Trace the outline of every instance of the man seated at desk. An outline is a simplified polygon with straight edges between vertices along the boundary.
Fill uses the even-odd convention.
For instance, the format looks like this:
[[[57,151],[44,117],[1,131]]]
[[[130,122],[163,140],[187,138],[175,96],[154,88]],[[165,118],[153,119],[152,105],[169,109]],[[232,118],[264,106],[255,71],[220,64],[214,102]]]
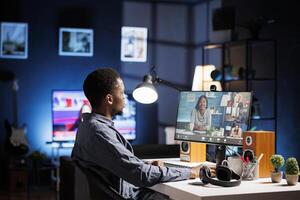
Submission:
[[[165,167],[158,162],[146,163],[135,156],[131,145],[115,128],[112,119],[114,115],[122,113],[124,106],[124,84],[118,72],[110,68],[103,68],[96,70],[88,75],[84,82],[83,88],[84,92],[92,107],[92,113],[85,113],[83,122],[79,126],[74,147],[72,153],[72,159],[77,162],[86,169],[96,172],[105,180],[106,184],[111,186],[122,195],[125,199],[169,199],[164,195],[153,191],[147,188],[162,182],[177,181],[199,177],[200,167],[182,168]]]

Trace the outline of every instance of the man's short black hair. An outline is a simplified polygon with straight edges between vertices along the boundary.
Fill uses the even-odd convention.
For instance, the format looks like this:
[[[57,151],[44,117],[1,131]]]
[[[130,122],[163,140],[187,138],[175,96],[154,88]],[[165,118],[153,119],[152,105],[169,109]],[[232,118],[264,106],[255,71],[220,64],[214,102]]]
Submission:
[[[100,68],[90,73],[86,78],[84,82],[83,87],[84,93],[91,105],[94,109],[98,107],[107,94],[112,93],[113,89],[116,85],[117,83],[117,79],[121,77],[120,76],[119,73],[115,70],[111,68]]]

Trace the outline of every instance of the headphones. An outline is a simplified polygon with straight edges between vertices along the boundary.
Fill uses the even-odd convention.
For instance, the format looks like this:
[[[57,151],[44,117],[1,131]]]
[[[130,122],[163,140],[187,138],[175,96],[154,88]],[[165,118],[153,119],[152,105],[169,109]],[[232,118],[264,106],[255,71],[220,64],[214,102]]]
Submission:
[[[228,187],[232,187],[239,186],[241,183],[241,176],[237,174],[232,170],[228,167],[228,165],[227,160],[223,160],[222,164],[218,166],[217,165],[216,172],[217,179],[211,178],[211,173],[209,167],[205,166],[203,166],[200,170],[200,174],[201,180],[203,184],[208,184],[208,183],[219,186]],[[234,181],[231,179],[235,179]]]

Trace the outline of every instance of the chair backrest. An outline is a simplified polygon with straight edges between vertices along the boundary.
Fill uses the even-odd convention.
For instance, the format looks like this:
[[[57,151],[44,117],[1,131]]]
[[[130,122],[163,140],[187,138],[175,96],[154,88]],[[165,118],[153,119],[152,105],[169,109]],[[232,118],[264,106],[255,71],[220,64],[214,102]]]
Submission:
[[[124,198],[113,188],[104,182],[104,180],[95,172],[87,168],[86,168],[79,164],[79,162],[75,161],[73,161],[75,164],[85,175],[88,181],[89,187],[90,199],[93,200],[105,199],[110,200],[124,200]]]

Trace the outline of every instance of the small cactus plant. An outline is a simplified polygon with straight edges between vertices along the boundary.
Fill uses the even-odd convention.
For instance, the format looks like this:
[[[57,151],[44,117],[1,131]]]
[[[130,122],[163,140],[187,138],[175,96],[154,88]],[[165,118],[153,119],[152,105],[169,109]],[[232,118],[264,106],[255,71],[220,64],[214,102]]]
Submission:
[[[272,165],[274,169],[274,172],[279,172],[280,168],[284,165],[284,159],[281,155],[275,154],[270,157],[270,162]]]
[[[288,158],[286,162],[285,173],[288,175],[299,175],[299,166],[297,161],[296,158],[292,157]]]

